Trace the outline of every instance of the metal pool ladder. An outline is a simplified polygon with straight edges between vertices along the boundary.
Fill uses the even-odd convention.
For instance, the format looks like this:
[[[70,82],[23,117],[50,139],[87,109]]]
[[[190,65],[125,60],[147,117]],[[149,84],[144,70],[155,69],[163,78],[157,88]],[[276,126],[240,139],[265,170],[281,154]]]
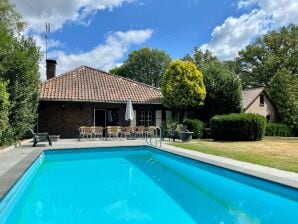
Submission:
[[[152,133],[146,133],[146,143],[149,145],[154,146],[158,146],[158,137],[159,139],[159,143],[160,141],[159,145],[161,148],[162,144],[161,129],[160,127],[152,127],[154,126],[150,127],[153,131],[153,135]],[[153,142],[152,143],[152,138],[155,138],[155,141]],[[158,132],[159,130],[159,134],[158,136]]]

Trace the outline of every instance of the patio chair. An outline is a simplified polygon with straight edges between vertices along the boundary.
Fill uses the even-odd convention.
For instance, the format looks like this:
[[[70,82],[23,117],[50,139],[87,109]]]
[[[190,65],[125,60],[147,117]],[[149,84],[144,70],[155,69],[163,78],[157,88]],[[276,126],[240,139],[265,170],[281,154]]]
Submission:
[[[130,126],[126,127],[124,127],[121,132],[121,137],[130,138],[134,138],[135,136],[135,128]]]
[[[95,127],[93,127],[93,137],[98,138],[102,138],[103,136],[103,127],[97,126]]]
[[[86,137],[88,140],[88,137],[92,138],[93,132],[92,127],[83,126],[79,128],[80,135],[79,136],[79,140],[84,139]]]
[[[34,129],[29,128],[30,131],[33,135],[33,146],[34,148],[37,144],[37,143],[45,141],[48,141],[49,145],[52,146],[52,142],[48,133],[46,132],[40,133],[36,133],[32,130]]]
[[[143,126],[137,126],[136,129],[135,133],[136,137],[144,137],[145,133],[145,127]]]
[[[153,137],[155,132],[156,127],[152,126],[150,126],[146,128],[145,133],[146,137]]]
[[[107,129],[107,138],[116,138],[116,140],[119,136],[119,132],[120,134],[119,129],[119,127],[117,126],[108,126]]]

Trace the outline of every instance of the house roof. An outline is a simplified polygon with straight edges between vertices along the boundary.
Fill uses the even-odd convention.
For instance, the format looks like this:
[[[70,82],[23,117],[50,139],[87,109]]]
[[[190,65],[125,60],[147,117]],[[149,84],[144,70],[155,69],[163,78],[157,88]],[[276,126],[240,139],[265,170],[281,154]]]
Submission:
[[[260,87],[262,88],[251,89],[242,91],[243,97],[243,107],[245,111],[256,99],[260,94],[264,92],[264,87]]]
[[[133,103],[156,104],[160,104],[162,95],[160,89],[156,88],[150,86],[133,80],[108,73],[86,66],[81,66],[77,68],[41,83],[40,94],[40,101],[70,101],[93,102],[103,102],[122,103],[126,102],[129,97],[131,98]]]

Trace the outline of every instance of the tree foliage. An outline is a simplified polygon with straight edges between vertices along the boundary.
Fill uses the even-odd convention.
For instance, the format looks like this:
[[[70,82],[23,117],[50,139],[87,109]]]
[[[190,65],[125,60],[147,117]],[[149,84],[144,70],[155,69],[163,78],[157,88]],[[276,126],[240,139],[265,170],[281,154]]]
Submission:
[[[269,83],[268,87],[268,91],[277,109],[279,116],[279,120],[284,123],[288,125],[295,130],[298,131],[298,77],[292,75],[289,71],[285,69],[281,69],[274,76]]]
[[[208,120],[215,115],[227,114],[232,113],[237,113],[241,112],[242,108],[242,95],[241,82],[237,75],[232,71],[234,70],[230,68],[230,64],[224,63],[219,61],[217,57],[213,56],[211,52],[207,50],[204,52],[198,49],[195,49],[193,57],[190,58],[202,71],[204,76],[204,83],[206,87],[206,97],[204,105],[199,111],[200,118],[206,121],[210,121]]]
[[[14,7],[11,3],[8,7],[2,7],[4,2],[8,3],[5,1],[1,1],[1,14],[6,16],[1,18],[0,25],[3,29],[0,29],[0,78],[1,82],[8,83],[6,88],[9,95],[9,99],[10,105],[8,114],[9,126],[4,132],[2,136],[6,137],[0,139],[0,145],[4,141],[10,141],[12,137],[15,140],[21,138],[31,124],[35,123],[36,114],[38,103],[39,79],[39,68],[38,63],[41,56],[40,52],[32,38],[20,35],[15,32],[19,27],[13,25],[21,22],[20,15],[14,11]]]
[[[155,49],[143,48],[136,51],[130,53],[127,60],[119,67],[113,68],[115,69],[110,70],[111,73],[128,78],[151,85],[155,87],[160,87],[160,83],[162,76],[164,73],[171,60],[170,56],[163,51]]]
[[[239,66],[237,69],[239,72],[245,88],[254,87],[267,86],[270,80],[275,74],[279,70],[282,68],[287,70],[290,74],[294,75],[298,75],[298,27],[294,25],[290,25],[287,27],[283,27],[276,31],[272,31],[266,34],[259,38],[253,43],[249,45],[243,50],[239,52],[239,58],[237,58],[237,65]]]
[[[6,130],[8,126],[8,122],[9,106],[9,94],[7,91],[7,83],[2,81],[0,81],[0,136]]]
[[[17,33],[23,30],[26,24],[22,19],[21,15],[15,11],[15,5],[11,3],[7,0],[0,0],[0,25],[1,29],[5,29],[7,31]]]
[[[163,77],[162,82],[161,90],[163,95],[163,101],[164,105],[170,108],[182,111],[186,110],[187,108],[194,107],[202,106],[206,95],[206,91],[205,86],[203,80],[203,75],[192,62],[185,62],[178,60],[171,63],[167,69]]]

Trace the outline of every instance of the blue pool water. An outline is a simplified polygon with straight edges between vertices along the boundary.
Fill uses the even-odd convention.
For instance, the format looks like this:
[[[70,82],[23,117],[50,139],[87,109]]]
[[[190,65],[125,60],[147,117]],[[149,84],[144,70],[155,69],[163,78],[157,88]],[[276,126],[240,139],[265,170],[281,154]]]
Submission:
[[[214,223],[223,224],[241,223],[242,224],[258,223],[283,224],[298,223],[298,190],[231,171],[160,151],[150,147],[120,147],[111,149],[51,150],[45,151],[34,163],[0,203],[0,223],[106,223],[110,224],[117,223],[195,223],[210,224]]]

